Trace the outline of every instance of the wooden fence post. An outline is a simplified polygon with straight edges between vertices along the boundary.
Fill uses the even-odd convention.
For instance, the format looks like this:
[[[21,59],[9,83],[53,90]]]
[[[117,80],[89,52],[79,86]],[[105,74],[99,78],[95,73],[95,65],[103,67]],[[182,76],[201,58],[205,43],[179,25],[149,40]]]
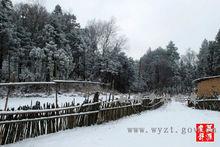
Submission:
[[[10,86],[8,86],[8,90],[6,98],[5,106],[4,111],[8,110],[7,109],[8,104],[8,100],[10,92]]]
[[[55,86],[55,103],[56,107],[55,105],[56,109],[58,106],[58,86],[57,88],[58,84],[57,86],[58,83],[56,83]]]
[[[3,135],[1,131],[0,132],[0,145],[4,144],[3,143],[2,141],[3,139]]]

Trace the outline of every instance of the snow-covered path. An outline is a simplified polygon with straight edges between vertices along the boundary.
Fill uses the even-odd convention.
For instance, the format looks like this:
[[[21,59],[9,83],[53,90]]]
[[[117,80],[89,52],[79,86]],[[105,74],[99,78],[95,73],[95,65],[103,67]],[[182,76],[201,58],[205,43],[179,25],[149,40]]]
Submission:
[[[74,147],[72,146],[81,147],[115,147],[113,146],[122,147],[138,147],[142,146],[155,147],[209,147],[219,147],[220,143],[220,112],[216,112],[203,110],[194,110],[187,107],[180,103],[176,102],[171,102],[160,108],[156,110],[152,111],[148,111],[144,112],[139,115],[135,115],[121,119],[117,121],[108,123],[102,125],[98,125],[90,127],[78,128],[57,133],[38,137],[33,139],[29,139],[16,143],[17,144],[6,145],[6,147],[63,147]],[[195,133],[193,129],[196,123],[214,123],[216,128],[215,139],[215,143],[197,143],[195,140]],[[128,128],[144,128],[149,133],[128,133]],[[167,128],[173,127],[173,134],[169,128],[168,133],[164,133],[164,129],[159,135],[158,129],[156,134],[152,132],[152,128]]]

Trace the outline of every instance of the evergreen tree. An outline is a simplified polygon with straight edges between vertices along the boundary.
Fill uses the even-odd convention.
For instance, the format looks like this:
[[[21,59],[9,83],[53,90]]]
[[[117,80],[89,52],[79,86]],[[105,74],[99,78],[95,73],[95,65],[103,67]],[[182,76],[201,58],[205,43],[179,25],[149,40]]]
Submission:
[[[45,67],[47,69],[48,64],[47,62],[46,66],[44,61],[48,61],[46,59],[48,58],[46,54],[48,52],[46,52],[42,49],[38,47],[34,47],[30,52],[30,55],[29,55],[32,60],[31,65],[32,65],[31,68],[27,68],[25,69],[25,73],[30,73],[28,74],[23,74],[22,78],[27,81],[45,81],[46,79],[45,77],[46,75]]]
[[[177,53],[178,48],[174,46],[176,45],[171,41],[170,40],[169,45],[168,43],[166,50],[167,48],[167,53],[169,61],[169,63],[172,69],[172,73],[173,75],[177,74],[178,68],[178,64],[180,57],[178,51]]]
[[[216,36],[215,42],[215,46],[214,59],[215,63],[214,61],[215,67],[215,75],[219,75],[220,73],[220,29]]]
[[[61,9],[60,5],[56,5],[54,11],[53,11],[51,16],[50,19],[50,24],[54,27],[55,31],[55,42],[53,43],[57,44],[58,49],[59,48],[63,48],[66,44],[67,42],[66,38],[66,34],[62,31],[64,30],[62,29],[65,24],[62,22],[64,22],[63,20],[63,16],[62,7]]]
[[[56,44],[52,41],[48,42],[50,43],[46,43],[46,45],[43,49],[44,51],[45,57],[43,61],[43,66],[44,64],[43,68],[45,75],[45,79],[46,81],[50,81],[56,79],[57,79],[57,62],[58,62],[56,57],[58,56],[55,56],[56,52],[58,52],[58,49]]]
[[[203,77],[208,75],[207,71],[208,69],[208,64],[209,48],[209,42],[205,39],[202,44],[200,50],[200,51],[197,57],[198,57],[198,64],[197,62],[198,66],[198,70],[196,71],[199,73],[197,73],[199,77]]]

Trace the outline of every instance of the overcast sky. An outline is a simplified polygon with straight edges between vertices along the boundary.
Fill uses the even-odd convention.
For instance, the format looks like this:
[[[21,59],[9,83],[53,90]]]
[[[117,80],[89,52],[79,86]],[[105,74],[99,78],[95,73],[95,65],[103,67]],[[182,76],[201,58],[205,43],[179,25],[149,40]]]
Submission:
[[[182,55],[189,48],[190,48],[198,52],[202,42],[206,38],[212,41],[220,28],[220,0],[40,0],[48,9],[49,11],[53,10],[56,4],[60,4],[63,10],[69,11],[76,15],[77,18],[82,27],[86,26],[88,20],[95,19],[107,20],[112,17],[116,18],[117,24],[120,28],[121,33],[127,36],[129,50],[126,51],[128,55],[136,59],[142,56],[150,46],[153,49],[160,46],[165,47],[171,39],[174,42]],[[28,1],[26,0],[13,0],[13,2]]]

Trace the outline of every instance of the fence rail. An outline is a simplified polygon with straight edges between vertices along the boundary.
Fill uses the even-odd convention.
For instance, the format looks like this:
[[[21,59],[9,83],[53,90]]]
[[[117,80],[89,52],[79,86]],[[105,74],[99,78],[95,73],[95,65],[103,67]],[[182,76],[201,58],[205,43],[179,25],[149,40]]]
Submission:
[[[144,99],[138,101],[132,100],[128,100],[131,102],[122,102],[116,101],[115,103],[99,102],[89,103],[81,105],[62,108],[57,108],[41,110],[13,111],[4,111],[0,112],[0,144],[7,144],[16,142],[24,139],[57,132],[61,130],[71,129],[75,127],[90,126],[90,125],[99,124],[113,120],[119,119],[119,118],[133,114],[139,113],[145,110],[155,109],[159,107],[164,104],[163,98],[159,98],[154,100]]]

